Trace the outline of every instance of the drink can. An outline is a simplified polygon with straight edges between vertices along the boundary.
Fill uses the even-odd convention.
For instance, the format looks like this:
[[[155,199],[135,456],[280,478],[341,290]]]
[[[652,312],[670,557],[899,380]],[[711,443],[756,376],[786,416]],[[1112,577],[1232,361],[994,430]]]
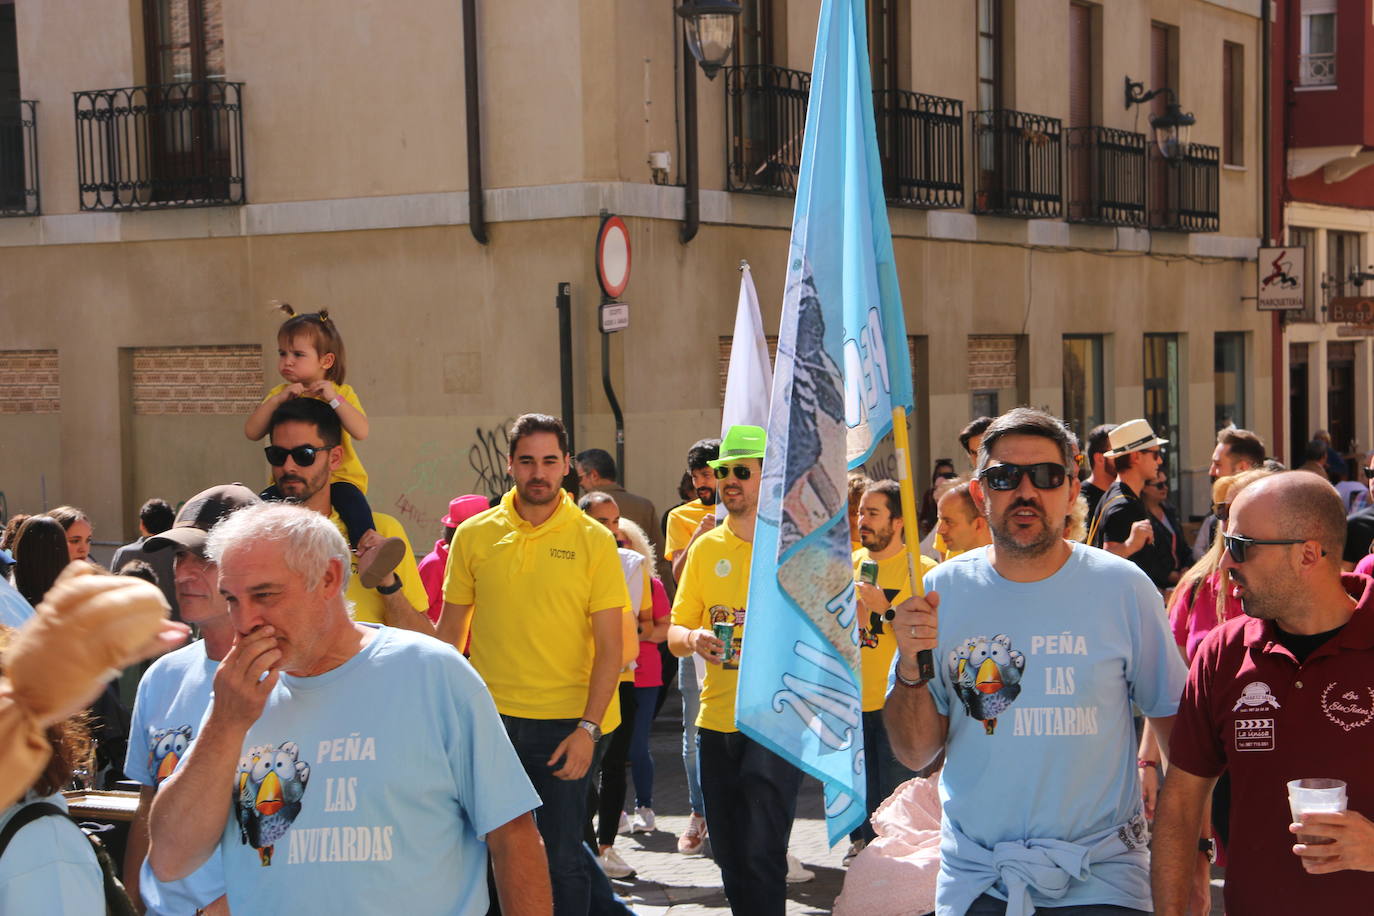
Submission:
[[[722,662],[731,662],[734,657],[734,649],[733,642],[735,625],[728,623],[713,623],[713,634],[723,642],[722,657]]]
[[[860,563],[859,572],[859,580],[864,583],[874,586],[878,584],[879,567],[877,562],[870,560],[865,560]]]

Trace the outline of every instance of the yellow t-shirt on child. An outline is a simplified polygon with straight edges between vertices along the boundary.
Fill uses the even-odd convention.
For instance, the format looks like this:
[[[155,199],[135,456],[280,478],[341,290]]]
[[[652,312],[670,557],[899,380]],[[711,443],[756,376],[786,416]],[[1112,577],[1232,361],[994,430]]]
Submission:
[[[355,485],[363,494],[367,493],[368,475],[361,463],[354,446],[353,439],[347,431],[343,429],[341,443],[343,450],[343,459],[339,467],[331,475],[331,482],[345,482]],[[335,385],[338,396],[366,417],[366,415],[353,389],[347,384]],[[282,383],[271,389],[263,399],[267,400],[275,396],[287,387],[287,383]],[[269,486],[273,483],[269,478]]]

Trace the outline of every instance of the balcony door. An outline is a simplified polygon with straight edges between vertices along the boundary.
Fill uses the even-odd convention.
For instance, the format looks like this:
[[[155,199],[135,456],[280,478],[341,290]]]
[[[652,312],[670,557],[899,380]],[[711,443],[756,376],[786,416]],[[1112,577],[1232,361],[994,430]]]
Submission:
[[[1095,65],[1092,36],[1092,8],[1086,4],[1072,3],[1069,8],[1069,70],[1068,147],[1070,184],[1069,189],[1069,220],[1083,220],[1095,216],[1094,163],[1096,143],[1092,142],[1094,79]]]
[[[143,0],[149,116],[150,168],[156,178],[154,195],[168,199],[220,199],[228,194],[226,178],[230,171],[227,132],[215,113],[223,98],[212,81],[222,81],[225,75],[222,0]]]
[[[1150,101],[1148,115],[1142,117],[1144,131],[1151,139],[1149,146],[1149,173],[1148,177],[1149,225],[1155,227],[1172,225],[1176,220],[1178,204],[1167,161],[1159,154],[1153,142],[1153,133],[1148,124],[1149,117],[1165,115],[1168,102],[1168,95],[1163,92]],[[1174,58],[1175,30],[1167,24],[1151,23],[1150,48],[1149,90],[1166,87],[1178,90],[1173,75],[1176,71]]]

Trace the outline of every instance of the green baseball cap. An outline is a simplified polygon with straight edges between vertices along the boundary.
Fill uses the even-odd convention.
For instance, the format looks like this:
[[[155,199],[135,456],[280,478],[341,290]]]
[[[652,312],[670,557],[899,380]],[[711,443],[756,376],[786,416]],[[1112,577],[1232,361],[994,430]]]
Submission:
[[[733,425],[727,432],[721,443],[719,459],[707,462],[709,466],[715,468],[740,459],[751,458],[763,459],[765,454],[766,440],[766,431],[761,427],[749,425]]]

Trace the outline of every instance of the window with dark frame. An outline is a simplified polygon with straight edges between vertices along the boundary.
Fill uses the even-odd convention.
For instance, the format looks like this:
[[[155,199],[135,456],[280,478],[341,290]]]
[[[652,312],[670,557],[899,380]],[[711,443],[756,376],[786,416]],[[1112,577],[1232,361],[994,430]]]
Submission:
[[[1244,166],[1244,46],[1233,42],[1223,42],[1222,67],[1223,162],[1228,165]]]
[[[1003,0],[977,0],[978,5],[977,66],[978,87],[977,94],[977,108],[983,111],[1004,108],[1003,75]]]
[[[1219,430],[1229,426],[1243,428],[1247,427],[1245,386],[1246,378],[1245,337],[1244,332],[1217,332],[1214,337],[1214,429]]]
[[[1144,409],[1145,417],[1158,437],[1167,439],[1165,469],[1170,486],[1170,500],[1176,503],[1180,497],[1180,472],[1178,456],[1186,453],[1180,438],[1181,421],[1180,342],[1178,334],[1146,334],[1144,338],[1143,367]]]
[[[1104,345],[1102,335],[1064,335],[1063,342],[1062,389],[1063,395],[1063,419],[1078,436],[1081,442],[1086,442],[1087,432],[1105,421]]]

